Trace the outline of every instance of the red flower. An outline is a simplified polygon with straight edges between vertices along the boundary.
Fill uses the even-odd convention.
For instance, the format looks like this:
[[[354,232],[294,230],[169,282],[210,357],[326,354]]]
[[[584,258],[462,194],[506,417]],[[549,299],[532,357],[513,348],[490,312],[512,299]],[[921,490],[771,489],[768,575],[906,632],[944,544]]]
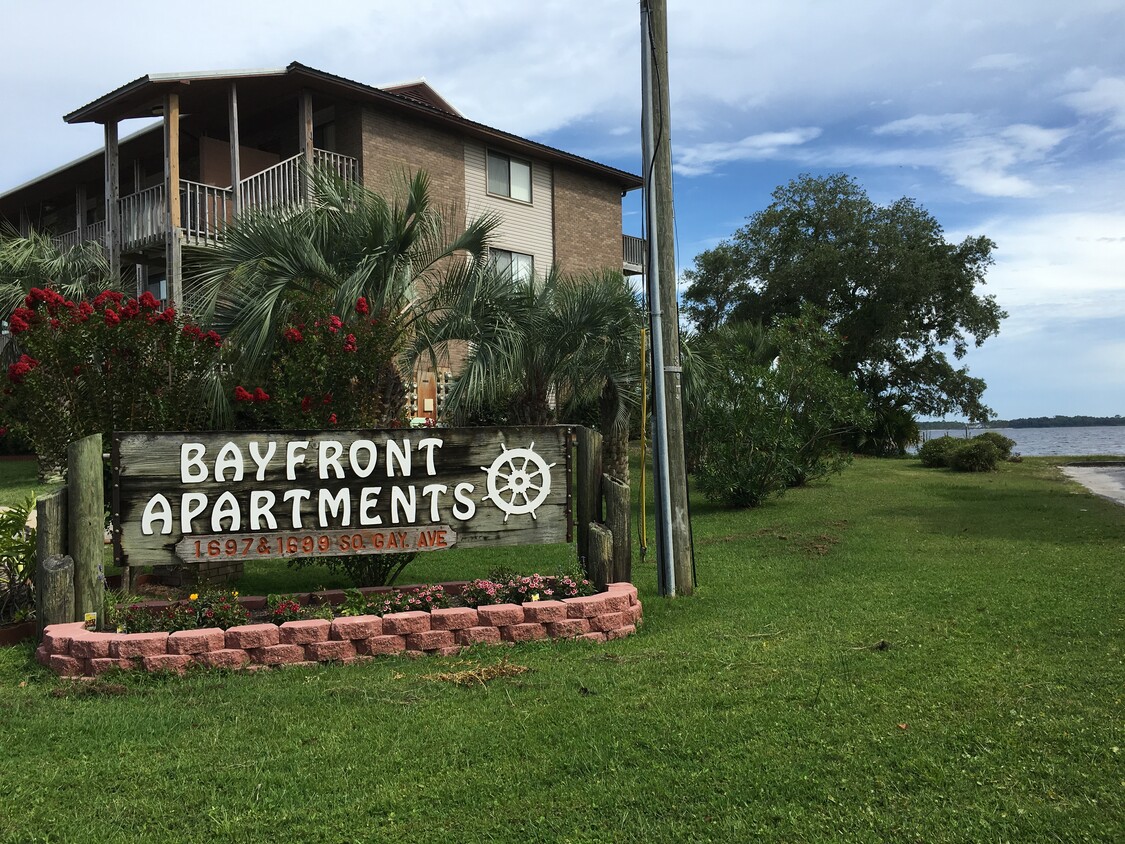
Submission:
[[[125,295],[117,291],[107,290],[98,294],[93,301],[93,308],[99,309],[105,306],[106,302],[111,301],[115,304],[119,305]]]
[[[56,329],[60,328],[61,324],[60,320],[56,318],[51,318],[49,323],[52,329]]]
[[[253,400],[256,402],[266,402],[270,400],[270,396],[260,386],[254,389]]]
[[[312,403],[311,397],[306,395],[301,402],[301,408],[302,412],[308,413],[311,407]]]
[[[172,323],[175,319],[176,313],[175,309],[170,307],[164,310],[160,315],[155,318],[155,321],[160,322]]]
[[[140,305],[150,310],[159,310],[159,302],[150,291],[145,291],[141,296],[139,300]]]
[[[139,315],[141,309],[138,301],[134,299],[130,299],[125,302],[121,309],[121,317],[127,319],[131,319]]]
[[[366,297],[358,297],[355,308],[356,312],[361,315],[367,315],[370,310]]]
[[[341,318],[335,315],[331,315],[329,320],[328,327],[329,332],[333,333],[337,333],[343,324]]]
[[[11,334],[18,334],[28,330],[30,327],[29,323],[17,315],[13,315],[9,321],[9,330]]]
[[[332,425],[337,425],[337,415],[333,412],[328,418],[328,423]]]
[[[21,384],[26,376],[36,367],[39,365],[39,361],[31,357],[26,354],[22,354],[19,361],[9,366],[8,373],[9,380],[15,384]]]
[[[302,342],[304,338],[300,330],[294,327],[290,327],[284,331],[283,336],[288,342],[295,343]]]
[[[82,301],[78,306],[79,320],[85,322],[94,312],[94,308],[88,301]]]
[[[202,336],[214,343],[215,347],[220,347],[222,344],[222,337],[215,331],[211,330],[206,333],[207,334]]]
[[[239,402],[254,402],[254,395],[247,391],[241,385],[235,386],[234,395],[235,400]]]
[[[198,326],[189,323],[184,325],[182,329],[182,334],[197,339],[202,339],[204,336],[204,332]]]
[[[331,392],[324,394],[322,401],[323,404],[327,405],[332,404],[333,400],[333,395]]]
[[[77,365],[75,365],[72,369],[72,374],[76,376],[80,374],[81,372],[81,367]]]
[[[9,430],[7,426],[0,426],[0,437],[6,436]]]
[[[118,313],[109,308],[106,308],[104,316],[104,321],[107,326],[114,326],[120,323],[121,319]]]
[[[347,334],[343,348],[344,352],[354,353],[357,349],[356,339],[354,334]]]

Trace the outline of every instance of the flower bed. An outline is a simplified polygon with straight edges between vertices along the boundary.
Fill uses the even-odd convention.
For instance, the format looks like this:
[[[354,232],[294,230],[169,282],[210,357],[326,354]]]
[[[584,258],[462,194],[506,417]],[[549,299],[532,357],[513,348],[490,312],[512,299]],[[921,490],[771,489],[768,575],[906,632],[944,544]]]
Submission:
[[[454,655],[466,646],[567,638],[603,642],[632,634],[643,617],[635,586],[629,583],[612,583],[604,593],[580,597],[464,607],[439,608],[377,615],[344,616],[287,621],[279,625],[268,622],[221,628],[182,629],[175,632],[103,633],[86,630],[82,622],[47,626],[35,659],[62,677],[96,676],[111,669],[184,672],[193,665],[215,668],[258,670],[281,665],[310,665],[322,662],[350,662],[379,655]]]

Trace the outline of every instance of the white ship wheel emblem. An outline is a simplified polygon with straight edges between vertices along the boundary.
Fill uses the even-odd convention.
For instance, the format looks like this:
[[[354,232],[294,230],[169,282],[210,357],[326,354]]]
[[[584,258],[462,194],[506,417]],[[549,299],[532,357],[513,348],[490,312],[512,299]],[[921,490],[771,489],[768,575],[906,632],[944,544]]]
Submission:
[[[530,514],[535,520],[535,511],[548,496],[551,486],[550,470],[556,463],[547,464],[534,450],[533,441],[528,448],[507,449],[506,445],[501,444],[503,451],[490,466],[480,468],[488,473],[487,482],[488,493],[481,501],[492,500],[497,507],[505,513],[505,524],[510,515]]]

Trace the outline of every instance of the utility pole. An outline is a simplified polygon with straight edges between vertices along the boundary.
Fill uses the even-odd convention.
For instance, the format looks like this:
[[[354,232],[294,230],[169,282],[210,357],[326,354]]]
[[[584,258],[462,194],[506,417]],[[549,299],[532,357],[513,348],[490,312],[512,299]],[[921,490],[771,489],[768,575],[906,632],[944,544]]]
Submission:
[[[676,286],[667,43],[667,0],[641,0],[644,178],[645,182],[648,243],[647,280],[652,323],[654,386],[654,466],[656,475],[658,583],[662,595],[691,595],[695,582],[690,526],[684,442],[678,308]]]

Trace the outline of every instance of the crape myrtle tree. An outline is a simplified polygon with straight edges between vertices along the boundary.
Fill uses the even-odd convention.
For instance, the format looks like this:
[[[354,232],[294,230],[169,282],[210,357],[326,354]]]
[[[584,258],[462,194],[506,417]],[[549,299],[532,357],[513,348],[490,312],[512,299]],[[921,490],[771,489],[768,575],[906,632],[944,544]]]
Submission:
[[[972,236],[955,245],[946,241],[938,220],[913,200],[905,197],[883,207],[874,203],[856,181],[843,173],[822,177],[804,175],[775,190],[771,205],[751,216],[731,239],[696,257],[685,296],[685,310],[702,330],[710,330],[728,320],[757,320],[767,324],[798,315],[807,304],[821,311],[823,327],[838,335],[841,344],[830,362],[836,371],[855,379],[874,413],[872,431],[899,429],[914,415],[942,416],[957,411],[972,420],[986,420],[991,412],[981,401],[985,383],[954,363],[997,331],[1005,315],[992,296],[979,294],[995,245],[988,237]]]

